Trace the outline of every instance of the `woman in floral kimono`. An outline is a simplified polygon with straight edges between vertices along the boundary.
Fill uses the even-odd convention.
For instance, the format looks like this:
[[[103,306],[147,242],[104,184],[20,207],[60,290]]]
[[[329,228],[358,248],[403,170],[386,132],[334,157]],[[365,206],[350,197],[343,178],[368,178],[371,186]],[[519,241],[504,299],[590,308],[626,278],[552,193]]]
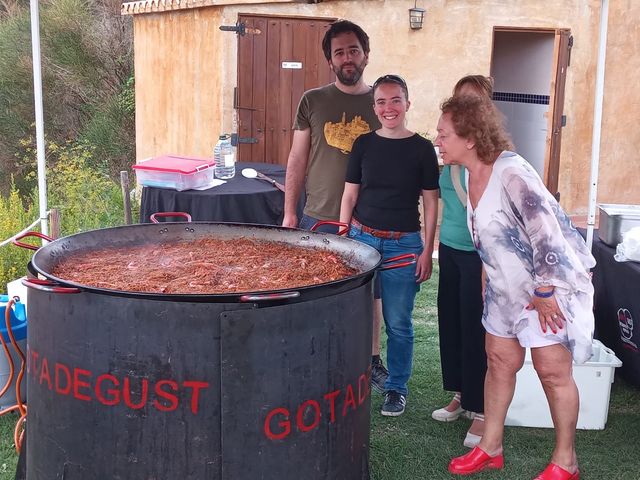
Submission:
[[[572,360],[581,364],[590,358],[594,322],[592,310],[593,289],[588,271],[596,264],[581,237],[555,199],[547,190],[534,169],[521,157],[514,152],[502,124],[502,117],[490,100],[470,97],[452,97],[443,104],[436,143],[445,164],[457,164],[466,167],[468,191],[467,223],[484,268],[484,303],[483,324],[485,328],[488,369],[485,382],[485,431],[479,445],[467,454],[453,459],[448,466],[451,473],[465,475],[491,468],[502,469],[504,461],[502,450],[504,420],[515,389],[516,373],[523,365],[526,347],[530,347],[533,363],[548,400],[556,434],[556,443],[549,465],[535,480],[579,480],[579,472],[574,442],[579,402],[577,389],[572,376]]]

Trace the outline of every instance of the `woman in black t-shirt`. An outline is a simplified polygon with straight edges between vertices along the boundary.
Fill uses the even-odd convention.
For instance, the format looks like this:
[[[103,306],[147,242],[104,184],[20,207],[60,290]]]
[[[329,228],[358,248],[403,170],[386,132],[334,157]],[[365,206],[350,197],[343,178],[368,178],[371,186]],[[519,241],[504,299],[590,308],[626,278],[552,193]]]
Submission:
[[[438,168],[436,155],[432,143],[406,128],[405,116],[410,106],[406,82],[398,75],[384,75],[373,84],[374,109],[382,128],[356,138],[350,154],[345,186],[341,204],[340,221],[351,224],[350,237],[373,246],[381,253],[383,260],[406,253],[418,254],[417,263],[408,267],[380,271],[383,311],[387,337],[387,359],[389,376],[385,384],[385,399],[381,412],[384,416],[398,416],[404,412],[408,390],[407,385],[411,373],[413,352],[413,327],[411,318],[416,294],[421,282],[430,278],[432,270],[432,256],[437,215],[438,187]],[[423,198],[424,244],[420,232],[419,199]]]

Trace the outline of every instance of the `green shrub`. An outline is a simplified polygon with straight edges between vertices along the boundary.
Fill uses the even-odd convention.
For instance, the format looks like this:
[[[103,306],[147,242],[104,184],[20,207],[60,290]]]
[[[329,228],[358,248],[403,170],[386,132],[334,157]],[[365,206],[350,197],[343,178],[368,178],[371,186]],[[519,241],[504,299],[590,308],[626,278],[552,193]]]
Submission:
[[[23,200],[28,200],[33,191],[37,186],[37,163],[36,159],[35,130],[33,136],[24,137],[20,139],[17,146],[12,165],[12,185],[17,191]],[[33,125],[33,131],[36,125]]]
[[[29,126],[33,121],[33,89],[31,60],[29,52],[30,44],[30,34],[28,10],[21,9],[17,14],[0,19],[0,166],[1,174],[6,174],[1,183],[8,189],[10,182],[10,176],[7,172],[17,173],[8,162],[12,160],[15,144],[15,140],[23,137],[27,134]]]
[[[126,108],[126,101],[134,90],[131,82],[133,67],[132,18],[120,16],[120,3],[109,0],[56,0],[41,2],[40,16],[44,118],[47,133],[50,139],[60,144],[68,140],[83,142],[96,147],[95,158],[99,158],[101,163],[110,165],[108,170],[115,179],[123,166],[129,167],[134,157],[135,133],[133,111]],[[22,185],[23,167],[15,158],[17,139],[28,137],[33,128],[34,110],[30,28],[28,3],[21,0],[0,1],[0,192],[6,195],[8,191],[10,174],[14,174],[20,193],[27,187]]]
[[[61,237],[83,231],[120,225],[124,224],[123,201],[120,187],[103,171],[94,167],[93,150],[85,145],[68,143],[61,145],[51,142],[46,142],[47,160],[50,166],[47,171],[48,209],[56,208],[60,211],[61,219],[60,223]],[[37,185],[34,185],[26,203],[13,182],[8,198],[0,197],[0,241],[8,238],[25,228],[38,217],[38,196]],[[0,290],[4,290],[4,284],[26,274],[26,265],[32,252],[10,245],[0,247]],[[35,149],[28,146],[29,140],[25,138],[23,163],[32,167],[26,175],[30,180],[36,180],[35,167]],[[137,218],[139,206],[134,205],[132,215]]]
[[[64,236],[82,231],[118,225],[123,223],[123,201],[120,187],[104,172],[91,166],[93,162],[92,150],[84,145],[72,144],[59,145],[52,143],[48,143],[47,148],[49,155],[56,158],[48,174],[48,200],[49,208],[56,208],[60,210],[61,216],[61,235]]]
[[[135,117],[134,80],[131,76],[128,81],[123,85],[120,93],[105,103],[91,107],[91,118],[85,125],[79,137],[81,143],[92,148],[94,153],[94,158],[98,167],[109,173],[112,178],[117,178],[120,171],[126,170],[132,173],[131,165],[135,163]]]
[[[25,207],[16,188],[13,184],[7,198],[0,197],[0,242],[11,237],[31,224],[34,220],[38,218],[37,208],[33,206]],[[8,282],[26,274],[26,266],[33,252],[22,248],[17,247],[11,244],[0,247],[0,293],[6,293],[5,286]],[[35,230],[39,230],[38,226]]]

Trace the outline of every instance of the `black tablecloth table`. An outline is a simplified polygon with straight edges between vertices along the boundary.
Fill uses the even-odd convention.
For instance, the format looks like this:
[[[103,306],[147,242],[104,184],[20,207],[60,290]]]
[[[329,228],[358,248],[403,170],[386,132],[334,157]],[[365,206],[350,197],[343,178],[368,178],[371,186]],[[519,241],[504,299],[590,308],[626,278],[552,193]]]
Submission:
[[[150,223],[150,215],[159,212],[185,212],[191,215],[193,221],[205,221],[251,223],[274,225],[280,225],[283,217],[284,193],[271,184],[263,180],[244,178],[241,173],[243,168],[251,167],[283,184],[285,179],[285,168],[280,165],[261,163],[237,162],[235,176],[224,184],[205,190],[194,190],[178,191],[171,189],[148,187],[143,187],[140,214],[140,223]],[[168,221],[180,220],[167,218]]]
[[[595,336],[604,344],[614,350],[617,356],[623,363],[620,372],[625,379],[636,386],[640,386],[640,263],[634,262],[618,262],[614,260],[615,249],[607,245],[600,240],[596,231],[593,238],[592,252],[597,262],[596,266],[593,270],[593,282],[595,290],[594,306],[595,320]]]

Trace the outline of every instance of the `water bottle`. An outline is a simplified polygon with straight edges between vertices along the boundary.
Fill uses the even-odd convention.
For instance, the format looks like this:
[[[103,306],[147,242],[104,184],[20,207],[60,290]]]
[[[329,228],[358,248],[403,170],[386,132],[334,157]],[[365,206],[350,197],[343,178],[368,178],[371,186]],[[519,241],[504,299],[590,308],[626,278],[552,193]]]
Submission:
[[[235,156],[231,140],[229,135],[220,135],[219,139],[214,148],[214,157],[215,161],[214,174],[216,178],[226,180],[234,177],[235,173]]]

